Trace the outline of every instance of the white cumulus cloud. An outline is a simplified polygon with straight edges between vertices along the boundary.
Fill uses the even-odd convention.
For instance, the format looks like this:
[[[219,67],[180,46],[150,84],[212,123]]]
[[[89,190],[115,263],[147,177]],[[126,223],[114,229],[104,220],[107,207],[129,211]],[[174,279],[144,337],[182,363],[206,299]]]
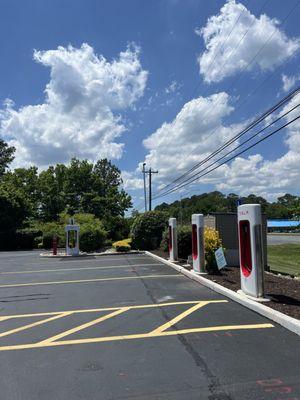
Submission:
[[[228,94],[221,92],[205,98],[201,97],[192,100],[184,105],[173,121],[164,124],[143,141],[148,153],[145,158],[146,165],[159,170],[159,174],[155,176],[153,182],[156,189],[160,189],[182,174],[209,155],[241,130],[248,122],[232,125],[226,125],[225,118],[233,111]],[[248,156],[239,156],[230,163],[223,165],[211,173],[183,189],[177,190],[177,194],[181,192],[185,195],[194,192],[200,193],[204,184],[224,192],[234,192],[241,195],[256,194],[272,200],[285,193],[300,193],[300,121],[297,120],[278,135],[283,135],[283,155],[274,160],[269,160],[261,154],[252,154]],[[300,103],[300,94],[298,94],[278,113],[281,115]],[[298,107],[293,112],[289,113],[281,123],[290,121],[300,114]],[[138,188],[136,182],[128,180],[128,189]],[[141,163],[135,173],[130,174],[130,178],[140,176]],[[224,153],[236,146],[236,142],[226,149]],[[208,167],[212,160],[205,164],[201,168]],[[142,189],[142,182],[140,178],[138,187]],[[271,139],[267,146],[272,147]],[[164,197],[157,201],[164,201]],[[209,170],[217,164],[208,168]],[[217,158],[223,155],[220,153]]]
[[[122,174],[123,186],[126,191],[127,189],[134,190],[142,189],[143,187],[143,179],[139,177],[138,176],[138,175],[141,176],[141,171],[138,171],[138,170],[134,172],[126,171],[122,171]]]
[[[289,76],[284,74],[282,74],[282,79],[283,89],[286,93],[287,92],[300,80],[300,75],[293,75]]]
[[[223,166],[223,181],[216,185],[219,190],[234,190],[242,195],[251,192],[270,198],[275,197],[275,194],[292,193],[299,193],[300,189],[300,123],[299,119],[286,128],[284,139],[286,151],[282,156],[274,160],[267,160],[262,155],[258,154],[245,157],[238,157],[229,166]],[[300,103],[300,94],[297,94],[284,108],[280,114],[284,113]],[[286,122],[290,121],[300,115],[299,107],[293,111],[285,118]],[[272,146],[271,140],[267,146]]]
[[[15,165],[25,166],[34,163],[40,166],[46,166],[52,163],[68,161],[72,156],[94,160],[101,157],[105,157],[119,159],[122,154],[123,144],[116,141],[126,128],[120,115],[122,111],[131,106],[143,95],[147,80],[147,71],[143,70],[139,58],[139,50],[135,45],[128,46],[126,50],[120,53],[118,58],[108,62],[103,56],[95,54],[94,49],[86,43],[79,48],[59,46],[56,50],[38,51],[33,52],[35,61],[50,68],[50,80],[45,89],[45,100],[42,104],[34,105],[29,105],[16,109],[11,101],[7,101],[4,109],[0,110],[0,135],[17,148]]]
[[[192,100],[185,104],[172,122],[165,123],[147,138],[142,142],[148,151],[145,161],[151,167],[159,170],[159,174],[155,177],[155,181],[161,183],[166,183],[179,175],[207,156],[214,150],[232,137],[238,128],[238,126],[225,126],[222,120],[231,113],[233,108],[230,104],[230,98],[224,91],[205,98],[201,97]]]
[[[283,62],[297,51],[300,46],[299,38],[289,38],[280,27],[280,22],[276,19],[272,19],[264,14],[257,17],[250,12],[244,5],[233,0],[228,0],[220,10],[219,14],[209,18],[206,25],[195,32],[204,38],[205,50],[198,58],[201,75],[207,83],[220,82],[226,77],[230,76],[244,69],[251,70],[258,67],[262,70],[270,70],[275,66]]]

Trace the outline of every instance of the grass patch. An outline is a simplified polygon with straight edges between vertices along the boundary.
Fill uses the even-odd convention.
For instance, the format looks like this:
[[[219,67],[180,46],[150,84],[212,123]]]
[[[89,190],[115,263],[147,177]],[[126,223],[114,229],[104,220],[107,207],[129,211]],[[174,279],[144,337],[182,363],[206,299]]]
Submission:
[[[268,263],[270,266],[271,270],[288,274],[292,275],[296,275],[300,276],[300,244],[283,244],[279,245],[268,245]]]

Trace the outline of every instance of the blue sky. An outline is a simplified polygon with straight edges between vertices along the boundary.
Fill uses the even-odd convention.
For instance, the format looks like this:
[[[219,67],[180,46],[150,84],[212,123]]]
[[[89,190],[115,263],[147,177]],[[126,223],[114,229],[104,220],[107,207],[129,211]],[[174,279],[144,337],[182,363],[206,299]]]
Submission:
[[[138,165],[146,159],[147,165],[162,171],[154,179],[157,185],[164,185],[207,155],[238,131],[251,118],[265,110],[297,85],[299,77],[299,26],[300,6],[293,8],[298,2],[294,0],[250,0],[238,2],[187,0],[144,1],[140,0],[55,0],[31,1],[1,0],[0,36],[2,56],[0,66],[0,101],[3,105],[0,114],[0,135],[17,147],[15,166],[28,166],[34,163],[42,168],[57,162],[65,162],[72,156],[92,159],[107,156],[122,169],[126,189],[133,195],[136,207],[142,202],[141,176]],[[298,173],[300,143],[298,126],[294,126],[254,149],[236,162],[188,189],[194,194],[214,189],[245,194],[252,192],[273,198],[286,192],[299,194],[300,178]],[[258,50],[259,54],[247,70],[242,67]],[[157,202],[171,201],[187,193],[177,192],[173,195]],[[198,151],[190,157],[191,152],[199,147]],[[102,55],[106,61],[99,64]],[[292,8],[290,16],[282,23]],[[81,48],[84,42],[89,48]],[[249,94],[260,85],[254,94]]]

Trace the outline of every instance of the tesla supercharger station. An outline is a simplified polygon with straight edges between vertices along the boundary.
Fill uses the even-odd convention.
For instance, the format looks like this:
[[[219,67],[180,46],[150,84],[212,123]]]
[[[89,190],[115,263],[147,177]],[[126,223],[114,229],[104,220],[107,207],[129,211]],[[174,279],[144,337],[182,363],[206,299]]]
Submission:
[[[197,274],[202,274],[206,273],[205,270],[205,257],[204,234],[204,218],[203,214],[192,214],[192,250],[193,268],[194,272],[199,273]]]
[[[264,300],[264,262],[263,255],[262,232],[262,225],[261,206],[258,204],[246,204],[238,206],[238,221],[239,243],[240,270],[241,280],[241,291],[245,294],[254,298]]]
[[[170,261],[177,261],[178,259],[178,254],[177,235],[177,223],[176,218],[170,218],[169,221],[169,249]]]

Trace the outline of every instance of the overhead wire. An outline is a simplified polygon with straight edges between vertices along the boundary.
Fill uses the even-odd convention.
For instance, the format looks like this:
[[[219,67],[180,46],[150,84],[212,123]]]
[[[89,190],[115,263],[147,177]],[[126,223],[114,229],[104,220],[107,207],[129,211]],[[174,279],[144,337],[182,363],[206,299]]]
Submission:
[[[238,82],[238,81],[241,77],[243,72],[251,65],[259,54],[271,39],[274,35],[276,32],[276,28],[275,28],[271,35],[270,35],[266,41],[252,58],[244,67],[240,72],[238,78],[234,80],[233,84]],[[156,195],[174,183],[175,183],[181,179],[194,170],[194,167],[197,168],[196,165],[189,170],[182,175],[181,175],[168,184],[166,185],[158,191],[155,195]],[[282,22],[283,25],[297,6],[299,6],[300,2],[299,0],[290,10],[285,17]],[[216,127],[214,131],[205,139],[207,139],[213,135],[219,127]],[[198,146],[190,155],[194,154],[199,148],[201,146]],[[253,25],[253,23],[248,29],[246,33],[250,30]],[[219,103],[218,99],[215,105],[215,106]],[[208,113],[204,113],[203,117],[208,115],[206,114]],[[245,99],[249,97],[249,93],[245,98]],[[263,6],[263,8],[266,3],[268,2],[266,1]],[[243,39],[246,35],[244,33]],[[267,79],[263,81],[264,84]],[[252,95],[255,91],[252,91]],[[223,67],[226,63],[221,66]],[[273,71],[272,76],[274,73]]]
[[[184,178],[188,176],[192,172],[199,168],[199,167],[207,162],[225,149],[238,139],[243,136],[273,113],[285,104],[289,102],[292,98],[300,92],[300,86],[286,96],[273,106],[267,110],[261,115],[255,119],[238,133],[235,135],[221,146],[214,151],[208,156],[196,164],[186,172],[180,176],[180,181],[178,177],[169,184],[164,187],[160,192],[165,190],[168,187],[172,186],[174,183],[177,184]],[[157,198],[157,192],[153,198]]]
[[[247,143],[252,140],[260,134],[265,130],[276,123],[283,118],[300,106],[300,103],[299,103],[284,113],[260,130],[228,152],[201,170],[191,176],[183,182],[171,189],[163,193],[157,197],[152,198],[156,199],[172,193],[194,182],[196,180],[192,178],[194,178],[199,179],[198,178],[202,176],[203,175],[198,175],[205,171],[212,166],[228,156],[230,154],[231,154],[239,148],[243,146]],[[246,149],[249,149],[253,147],[250,147]],[[268,137],[270,136],[265,136]]]
[[[300,115],[299,115],[287,123],[277,129],[258,141],[253,144],[240,152],[233,156],[227,160],[201,175],[194,179],[196,180],[204,176],[205,176],[211,172],[212,172],[220,167],[225,164],[254,147],[265,140],[272,136],[276,133],[283,129],[300,118]]]

